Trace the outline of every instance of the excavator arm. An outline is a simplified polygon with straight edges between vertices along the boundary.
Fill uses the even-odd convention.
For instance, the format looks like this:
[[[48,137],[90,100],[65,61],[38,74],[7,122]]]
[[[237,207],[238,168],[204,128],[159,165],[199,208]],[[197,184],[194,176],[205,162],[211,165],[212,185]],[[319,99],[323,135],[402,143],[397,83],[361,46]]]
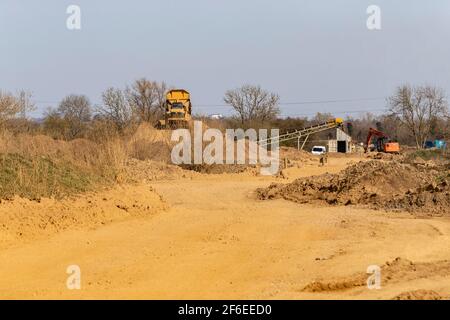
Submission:
[[[374,136],[381,137],[379,138],[384,138],[388,139],[388,136],[382,132],[373,128],[370,128],[369,131],[366,141],[365,153],[366,152],[367,152],[371,141]]]

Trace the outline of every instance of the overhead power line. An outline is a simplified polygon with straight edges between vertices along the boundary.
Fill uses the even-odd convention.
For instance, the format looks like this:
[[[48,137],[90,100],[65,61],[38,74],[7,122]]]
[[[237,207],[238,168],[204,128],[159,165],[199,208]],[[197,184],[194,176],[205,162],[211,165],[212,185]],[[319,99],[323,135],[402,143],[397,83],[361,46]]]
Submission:
[[[321,111],[319,110],[307,113],[294,113],[296,114],[288,113],[282,113],[281,115],[285,117],[294,116],[307,116],[314,115],[318,113],[322,113],[341,114],[348,114],[365,113],[384,112],[388,110],[386,108],[382,109],[374,109],[370,108],[372,109],[356,110],[334,111]]]
[[[340,99],[318,100],[301,101],[295,102],[280,102],[279,105],[282,106],[310,105],[319,104],[347,103],[352,102],[376,101],[381,101],[387,99],[384,97],[380,97],[376,98],[367,98],[345,99]],[[231,108],[231,106],[226,104],[194,104],[195,109],[196,108]],[[51,100],[35,100],[34,102],[37,104],[57,104],[61,101]],[[93,105],[103,106],[103,103],[93,103]]]
[[[370,97],[366,98],[354,98],[332,99],[294,101],[280,102],[278,105],[288,107],[295,106],[308,105],[329,104],[344,103],[378,101],[385,101],[387,97]],[[317,110],[300,113],[291,113],[285,110],[279,115],[283,118],[292,117],[310,117],[316,115],[318,112],[323,113],[329,113],[335,115],[346,115],[366,113],[386,112],[386,108],[382,109],[364,108],[366,109],[350,110],[342,110],[338,111],[334,110]],[[194,104],[194,109],[201,109],[204,113],[208,109],[212,112],[224,112],[223,108],[228,108],[232,111],[232,106],[225,104]],[[52,105],[56,105],[61,101],[53,100],[35,100],[34,102],[41,105],[45,104]],[[92,103],[96,106],[105,106],[101,103]]]
[[[352,102],[373,101],[379,101],[384,100],[387,98],[385,97],[379,97],[377,98],[367,98],[345,99],[341,99],[319,100],[300,101],[296,102],[280,102],[279,105],[285,106],[294,105],[298,105],[319,104],[324,104],[339,103]],[[224,104],[197,104],[196,107],[231,107],[230,105]]]

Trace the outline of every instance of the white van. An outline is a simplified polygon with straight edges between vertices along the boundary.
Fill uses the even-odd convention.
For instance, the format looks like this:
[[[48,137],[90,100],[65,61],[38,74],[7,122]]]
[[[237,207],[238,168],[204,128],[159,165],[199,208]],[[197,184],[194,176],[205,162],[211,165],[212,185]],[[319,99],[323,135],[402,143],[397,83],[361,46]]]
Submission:
[[[314,146],[312,149],[312,154],[317,155],[321,155],[326,153],[326,147],[324,146]]]

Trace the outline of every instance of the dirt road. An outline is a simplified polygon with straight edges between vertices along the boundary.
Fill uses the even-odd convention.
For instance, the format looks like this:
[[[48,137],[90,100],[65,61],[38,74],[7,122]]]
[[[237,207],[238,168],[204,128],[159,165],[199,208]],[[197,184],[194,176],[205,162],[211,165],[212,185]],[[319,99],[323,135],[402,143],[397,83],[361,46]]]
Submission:
[[[255,188],[267,186],[272,179],[240,175],[222,175],[150,183],[152,188],[163,197],[169,208],[148,216],[134,218],[97,227],[71,230],[0,251],[0,298],[156,298],[190,299],[195,298],[268,299],[277,298],[300,299],[304,298],[325,299],[381,298],[390,299],[401,293],[418,289],[431,290],[443,296],[450,292],[450,277],[446,259],[450,259],[450,219],[414,219],[406,214],[397,214],[345,207],[316,207],[309,205],[301,205],[283,200],[259,201],[254,195]],[[399,257],[417,263],[412,272],[409,263],[389,271],[389,279],[382,279],[382,290],[370,290],[364,285],[354,283],[346,290],[345,282],[364,274],[369,265],[382,265]],[[290,177],[337,171],[346,165],[345,160],[336,160],[329,167],[292,171]],[[68,290],[66,268],[70,265],[78,265],[81,269],[81,290]],[[345,283],[341,286],[326,286],[320,290],[302,290],[315,281],[326,283]]]

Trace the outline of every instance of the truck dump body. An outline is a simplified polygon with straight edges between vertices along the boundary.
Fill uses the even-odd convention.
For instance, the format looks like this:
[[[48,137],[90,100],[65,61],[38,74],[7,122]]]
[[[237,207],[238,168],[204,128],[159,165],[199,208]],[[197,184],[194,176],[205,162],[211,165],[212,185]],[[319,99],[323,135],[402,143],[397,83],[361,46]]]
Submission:
[[[166,94],[165,111],[164,120],[159,120],[159,126],[162,128],[172,128],[187,127],[189,122],[191,119],[192,107],[190,99],[190,95],[188,91],[181,89],[174,89],[176,90],[171,90]]]

